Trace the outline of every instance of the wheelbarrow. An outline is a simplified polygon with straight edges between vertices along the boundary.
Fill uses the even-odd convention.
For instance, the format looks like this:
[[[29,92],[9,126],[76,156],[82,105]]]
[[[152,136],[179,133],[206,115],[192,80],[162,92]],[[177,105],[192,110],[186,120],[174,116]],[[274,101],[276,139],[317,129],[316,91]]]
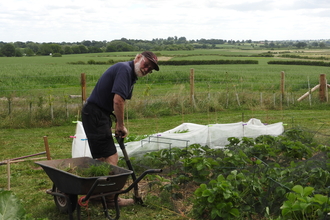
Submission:
[[[96,165],[104,162],[99,161],[88,157],[81,157],[79,158],[71,158],[67,159],[51,160],[35,162],[36,164],[40,165],[52,181],[53,185],[52,189],[47,190],[46,193],[54,196],[54,201],[60,212],[69,214],[69,219],[73,220],[73,213],[77,208],[77,219],[80,220],[81,216],[81,210],[80,206],[83,206],[90,199],[97,199],[101,200],[104,210],[105,218],[112,220],[117,220],[120,216],[120,211],[118,201],[118,195],[129,192],[131,189],[136,188],[137,185],[147,174],[163,172],[161,169],[150,169],[145,171],[137,178],[133,179],[133,183],[128,186],[127,188],[123,189],[129,176],[135,172],[118,166],[110,165],[112,173],[107,176],[91,177],[82,177],[66,171],[61,168],[68,167],[87,168],[92,165]],[[115,196],[114,197],[115,216],[113,219],[109,214],[106,201],[106,197],[111,195]],[[78,195],[86,195],[82,197],[78,200]]]

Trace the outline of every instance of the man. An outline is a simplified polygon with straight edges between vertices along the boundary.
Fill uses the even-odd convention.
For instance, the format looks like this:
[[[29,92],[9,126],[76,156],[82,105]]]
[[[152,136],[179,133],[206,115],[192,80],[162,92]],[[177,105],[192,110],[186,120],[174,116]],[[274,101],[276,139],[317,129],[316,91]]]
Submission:
[[[117,165],[118,159],[118,155],[111,132],[112,122],[110,116],[112,114],[116,115],[115,135],[124,138],[129,134],[124,124],[124,116],[125,100],[131,99],[134,85],[139,77],[145,76],[154,70],[159,71],[158,60],[157,56],[153,53],[149,51],[144,52],[136,55],[135,59],[131,61],[117,63],[106,70],[100,78],[87,101],[82,110],[82,122],[93,158],[102,161],[104,161],[113,165]],[[128,205],[133,203],[133,199],[119,199],[118,201],[120,206]]]

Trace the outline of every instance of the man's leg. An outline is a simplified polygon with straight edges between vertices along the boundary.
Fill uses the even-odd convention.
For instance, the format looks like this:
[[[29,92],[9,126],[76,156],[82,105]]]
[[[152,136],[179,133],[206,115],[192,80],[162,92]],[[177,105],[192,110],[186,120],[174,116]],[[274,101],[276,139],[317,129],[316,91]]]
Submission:
[[[117,166],[118,162],[118,153],[116,153],[110,156],[105,158],[106,157],[96,158],[96,159],[101,161],[109,163],[109,164]]]
[[[112,124],[109,113],[108,114],[102,110],[95,104],[87,103],[84,107],[82,111],[82,121],[85,132],[93,158],[108,162],[115,165],[117,164],[118,157],[117,152],[112,135],[111,128]],[[112,159],[105,159],[109,157],[109,155]],[[114,155],[113,157],[110,156]]]

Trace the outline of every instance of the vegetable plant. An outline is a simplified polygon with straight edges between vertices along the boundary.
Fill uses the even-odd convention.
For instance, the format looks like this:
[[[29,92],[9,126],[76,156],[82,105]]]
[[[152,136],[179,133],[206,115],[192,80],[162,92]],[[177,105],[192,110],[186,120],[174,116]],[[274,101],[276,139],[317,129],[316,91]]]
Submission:
[[[304,187],[300,185],[296,185],[292,188],[292,192],[287,193],[287,201],[285,201],[281,207],[283,219],[288,219],[307,220],[318,219],[326,214],[330,211],[330,204],[329,197],[324,195],[318,194],[313,194],[314,188],[312,187]]]

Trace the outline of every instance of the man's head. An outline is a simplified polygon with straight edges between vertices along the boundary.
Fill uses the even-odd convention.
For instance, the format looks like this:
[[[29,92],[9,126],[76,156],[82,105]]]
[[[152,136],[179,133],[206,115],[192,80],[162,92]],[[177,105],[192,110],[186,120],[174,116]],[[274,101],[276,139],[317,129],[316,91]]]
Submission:
[[[152,69],[153,70],[159,71],[159,67],[157,63],[158,61],[158,60],[157,56],[153,53],[149,51],[146,51],[142,53],[137,55],[135,58],[134,62],[135,68],[135,72],[138,77],[141,77],[147,75],[148,73],[152,73]]]

